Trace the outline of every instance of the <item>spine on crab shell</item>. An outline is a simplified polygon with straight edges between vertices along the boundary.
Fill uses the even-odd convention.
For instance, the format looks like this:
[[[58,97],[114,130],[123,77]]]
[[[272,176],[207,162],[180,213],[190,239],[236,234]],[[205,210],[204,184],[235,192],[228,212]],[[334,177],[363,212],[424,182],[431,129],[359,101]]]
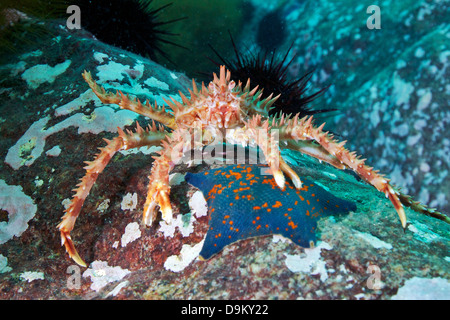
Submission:
[[[269,111],[273,108],[273,104],[281,97],[281,93],[273,98],[273,94],[271,94],[267,97],[261,100],[263,89],[258,91],[259,86],[257,86],[250,91],[250,78],[243,90],[241,87],[243,85],[239,81],[238,88],[236,93],[239,98],[243,101],[241,107],[246,114],[253,115],[251,114],[259,115],[269,116]]]

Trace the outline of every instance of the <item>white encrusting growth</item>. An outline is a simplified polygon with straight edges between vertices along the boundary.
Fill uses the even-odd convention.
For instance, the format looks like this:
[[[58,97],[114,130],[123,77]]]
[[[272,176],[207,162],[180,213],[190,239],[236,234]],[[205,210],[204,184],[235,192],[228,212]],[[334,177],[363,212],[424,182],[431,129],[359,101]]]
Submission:
[[[127,244],[132,242],[140,238],[141,237],[141,233],[139,225],[137,222],[133,222],[129,224],[125,227],[125,232],[122,236],[121,241],[121,246],[123,247],[127,246]]]
[[[204,240],[192,246],[187,244],[184,244],[179,255],[173,255],[169,257],[164,264],[165,269],[169,270],[173,272],[178,272],[182,271],[192,262],[198,257],[203,246]]]
[[[43,272],[31,271],[27,271],[20,274],[20,276],[21,280],[24,281],[31,282],[37,280],[45,280],[45,277]]]
[[[286,258],[285,263],[288,269],[295,273],[301,272],[311,274],[313,275],[320,274],[320,279],[322,282],[327,281],[328,277],[325,260],[321,259],[321,249],[330,250],[332,248],[328,243],[324,242],[320,242],[317,247],[309,249],[305,249],[306,256],[285,254]]]
[[[85,133],[90,132],[96,134],[104,131],[117,132],[117,127],[122,127],[132,124],[137,117],[137,114],[127,110],[120,110],[116,112],[113,108],[104,106],[95,109],[88,119],[83,113],[77,113],[51,127],[45,128],[51,117],[45,117],[32,124],[22,137],[9,149],[5,159],[6,163],[16,170],[24,165],[29,166],[38,158],[39,158],[44,150],[46,138],[69,127],[78,127],[78,133]]]
[[[83,274],[84,278],[90,277],[92,283],[90,287],[93,290],[97,292],[99,291],[108,284],[115,281],[119,281],[131,272],[127,269],[123,269],[117,265],[116,267],[108,266],[108,263],[104,261],[94,261],[91,265],[89,269],[86,270]]]
[[[37,211],[37,207],[34,203],[31,197],[27,196],[22,190],[21,186],[8,185],[4,180],[0,180],[0,208],[8,212],[8,221],[4,221],[0,222],[0,244],[5,243],[13,238],[14,236],[19,237],[28,227],[28,223],[35,215]]]
[[[123,197],[123,199],[121,203],[121,209],[124,210],[129,210],[131,211],[135,209],[137,205],[138,200],[137,199],[137,193],[132,193],[134,194],[128,193]]]
[[[71,64],[71,60],[66,60],[65,62],[58,64],[53,67],[46,65],[41,64],[32,67],[26,70],[22,74],[22,79],[26,81],[29,87],[33,89],[37,89],[40,85],[46,82],[53,83],[57,77],[66,71]]]
[[[361,239],[362,239],[368,243],[370,243],[374,248],[378,249],[382,248],[390,250],[394,247],[390,244],[386,242],[381,240],[378,238],[374,236],[369,233],[361,232],[356,231],[355,235]]]
[[[0,274],[5,273],[12,271],[12,268],[8,266],[8,261],[7,257],[6,257],[1,254],[0,255]]]

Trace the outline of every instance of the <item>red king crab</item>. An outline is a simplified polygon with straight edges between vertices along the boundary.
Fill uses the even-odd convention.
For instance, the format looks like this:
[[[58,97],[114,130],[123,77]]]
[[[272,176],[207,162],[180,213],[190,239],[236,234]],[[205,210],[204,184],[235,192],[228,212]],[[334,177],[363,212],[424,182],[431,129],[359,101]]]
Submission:
[[[104,139],[107,143],[93,161],[86,162],[86,173],[77,186],[76,192],[58,227],[64,245],[70,257],[79,265],[87,266],[76,251],[70,235],[85,200],[98,176],[104,169],[116,152],[144,146],[163,146],[155,157],[149,177],[149,184],[147,196],[143,211],[143,220],[146,225],[151,225],[160,209],[164,221],[171,222],[172,212],[170,198],[169,174],[184,153],[223,141],[228,144],[258,147],[262,151],[278,187],[284,189],[286,175],[297,189],[302,188],[302,181],[280,155],[280,147],[296,150],[309,155],[340,169],[350,169],[389,198],[399,216],[402,227],[406,227],[407,222],[403,205],[431,216],[436,213],[393,188],[389,179],[365,164],[365,160],[344,148],[345,141],[339,142],[328,132],[322,131],[325,124],[314,126],[312,115],[300,119],[299,114],[287,115],[269,116],[269,110],[278,97],[270,96],[261,100],[262,91],[257,87],[250,89],[250,78],[245,85],[230,80],[231,73],[221,65],[219,77],[215,74],[208,86],[202,85],[200,90],[193,79],[189,99],[180,92],[182,103],[175,100],[164,100],[171,109],[171,112],[147,102],[143,104],[137,99],[132,99],[121,92],[112,93],[106,91],[93,80],[90,73],[85,71],[83,77],[100,100],[106,104],[115,104],[159,122],[157,127],[155,123],[144,130],[137,122],[135,131],[118,129],[118,136],[111,140]],[[200,131],[201,137],[193,137]]]

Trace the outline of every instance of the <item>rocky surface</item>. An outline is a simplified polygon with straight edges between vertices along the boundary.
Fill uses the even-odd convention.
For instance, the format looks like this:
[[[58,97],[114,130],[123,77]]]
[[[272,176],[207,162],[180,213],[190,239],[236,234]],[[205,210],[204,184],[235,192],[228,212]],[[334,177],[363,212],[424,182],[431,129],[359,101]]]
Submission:
[[[311,91],[331,84],[327,93],[315,102],[317,108],[337,108],[341,112],[326,120],[329,129],[340,134],[343,140],[348,140],[351,148],[369,159],[368,163],[389,175],[395,184],[403,188],[404,192],[413,195],[419,200],[448,214],[450,210],[449,194],[450,186],[450,138],[448,132],[450,113],[449,103],[450,89],[450,51],[449,2],[428,0],[384,1],[380,4],[380,29],[368,29],[367,22],[374,12],[367,9],[374,4],[370,1],[347,0],[341,1],[292,1],[267,1],[267,7],[259,7],[262,12],[272,10],[283,2],[282,10],[288,26],[285,49],[293,42],[292,54],[297,54],[289,69],[292,78],[299,77],[307,71],[314,70]],[[244,39],[247,46],[253,39],[253,34]],[[255,5],[260,1],[252,0]],[[284,52],[282,47],[277,52]]]
[[[1,146],[0,179],[0,299],[371,299],[408,298],[412,288],[422,287],[419,297],[446,298],[450,297],[450,225],[407,209],[409,224],[404,233],[394,209],[385,196],[352,175],[293,152],[285,154],[300,175],[315,181],[336,195],[355,202],[358,208],[349,214],[325,218],[319,224],[317,247],[313,249],[303,249],[280,237],[274,236],[246,240],[229,246],[221,253],[206,262],[197,259],[207,228],[207,216],[201,214],[204,209],[202,199],[197,190],[185,183],[182,175],[188,170],[201,170],[197,168],[176,167],[172,179],[172,201],[175,219],[172,224],[158,223],[150,229],[140,224],[152,160],[148,150],[117,154],[98,180],[85,203],[72,235],[80,254],[89,264],[89,268],[80,268],[71,261],[60,244],[59,234],[56,228],[78,179],[84,174],[83,161],[92,159],[98,147],[104,145],[102,138],[112,138],[117,126],[128,128],[137,119],[143,126],[147,120],[113,106],[103,106],[91,93],[79,74],[88,69],[101,84],[159,102],[170,95],[179,100],[177,90],[187,91],[190,81],[181,74],[172,72],[146,59],[100,43],[84,32],[70,32],[56,22],[48,26],[56,33],[51,43],[42,43],[23,55],[17,55],[9,64],[0,67],[2,83],[0,117]],[[353,127],[346,128],[350,137]]]

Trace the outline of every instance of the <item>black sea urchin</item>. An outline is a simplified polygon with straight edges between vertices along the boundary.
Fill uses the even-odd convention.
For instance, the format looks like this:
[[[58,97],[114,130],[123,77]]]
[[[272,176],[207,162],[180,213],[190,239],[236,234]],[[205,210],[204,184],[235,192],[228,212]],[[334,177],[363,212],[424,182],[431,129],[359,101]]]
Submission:
[[[281,111],[287,114],[293,113],[294,114],[298,113],[303,116],[326,112],[334,111],[335,109],[312,110],[308,105],[313,100],[325,92],[328,88],[327,86],[311,95],[304,95],[307,89],[307,85],[311,77],[312,71],[307,73],[295,81],[288,81],[287,76],[287,71],[295,56],[287,63],[285,63],[292,46],[287,51],[281,60],[276,59],[275,52],[253,53],[241,54],[238,50],[231,36],[231,41],[234,48],[235,56],[235,60],[230,60],[223,57],[212,47],[211,48],[221,61],[231,72],[232,79],[246,84],[248,78],[252,79],[252,84],[264,89],[262,98],[266,98],[271,92],[275,96],[281,94],[280,98],[276,101],[270,113],[272,115]],[[221,64],[212,60],[216,65]]]
[[[151,8],[152,0],[75,0],[71,3],[78,5],[81,11],[81,23],[82,27],[94,34],[100,40],[104,42],[138,54],[143,56],[147,56],[154,61],[158,61],[157,57],[157,53],[170,61],[166,53],[160,47],[162,42],[181,47],[183,46],[166,39],[166,36],[172,36],[176,35],[161,28],[166,25],[185,18],[180,18],[168,21],[161,21],[159,17],[159,12],[172,4],[172,3],[156,8]]]

